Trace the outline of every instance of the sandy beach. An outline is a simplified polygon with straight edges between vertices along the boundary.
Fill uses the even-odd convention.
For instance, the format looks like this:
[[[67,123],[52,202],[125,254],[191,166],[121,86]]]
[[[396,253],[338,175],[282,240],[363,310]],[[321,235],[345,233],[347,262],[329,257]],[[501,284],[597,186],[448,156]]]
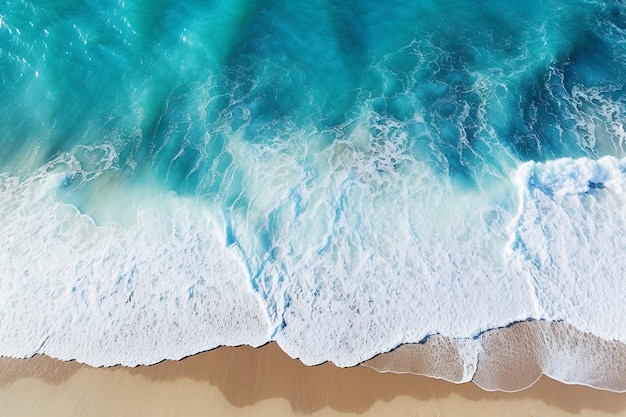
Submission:
[[[277,416],[300,415],[328,416],[351,415],[386,416],[552,416],[626,416],[626,395],[574,385],[566,385],[544,377],[531,387],[518,393],[486,392],[472,383],[459,385],[440,380],[408,374],[380,373],[365,366],[343,369],[330,364],[308,367],[284,354],[276,344],[271,343],[260,348],[243,347],[223,347],[178,361],[165,361],[156,365],[133,368],[120,367],[94,368],[74,362],[64,362],[42,356],[25,359],[0,358],[0,416],[7,416],[219,416]]]

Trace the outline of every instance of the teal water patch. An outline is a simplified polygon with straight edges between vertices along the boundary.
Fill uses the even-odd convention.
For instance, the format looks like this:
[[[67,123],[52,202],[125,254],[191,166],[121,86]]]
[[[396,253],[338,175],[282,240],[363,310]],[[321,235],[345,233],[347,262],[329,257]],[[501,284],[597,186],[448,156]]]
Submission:
[[[522,160],[589,153],[589,146],[571,143],[577,133],[558,103],[572,97],[574,87],[611,86],[611,99],[620,101],[624,50],[621,5],[608,2],[476,2],[472,4],[436,1],[400,2],[382,5],[364,0],[347,6],[324,0],[307,5],[246,1],[216,2],[179,5],[163,2],[92,3],[84,2],[38,5],[12,1],[2,16],[2,124],[9,127],[0,138],[6,145],[2,164],[37,145],[38,163],[75,146],[110,142],[119,150],[120,164],[147,168],[170,188],[195,193],[200,182],[214,183],[198,177],[198,169],[218,177],[229,162],[220,161],[223,141],[238,131],[253,143],[288,139],[291,128],[305,128],[318,132],[332,130],[331,140],[342,139],[367,107],[383,122],[397,122],[413,139],[406,150],[423,148],[423,141],[436,151],[442,173],[466,177],[471,185],[487,172],[498,176],[518,158]],[[553,74],[563,79],[563,90],[555,93]],[[373,119],[373,136],[382,135]]]
[[[0,124],[7,127],[0,135],[0,164],[18,172],[38,166],[62,153],[85,154],[82,150],[108,144],[116,151],[114,169],[123,171],[120,190],[147,185],[224,204],[226,210],[247,210],[251,203],[244,181],[251,168],[234,162],[230,143],[236,138],[259,152],[266,146],[278,149],[301,149],[293,141],[314,141],[321,149],[339,141],[353,141],[364,130],[374,153],[387,141],[414,160],[426,163],[442,180],[470,190],[507,177],[520,161],[624,153],[619,121],[626,111],[623,96],[626,48],[622,3],[581,1],[564,4],[558,1],[488,2],[397,1],[386,5],[364,0],[345,5],[326,0],[305,5],[251,1],[172,4],[164,1],[115,3],[73,2],[38,4],[11,1],[2,16]],[[75,192],[85,194],[69,200],[76,204],[98,194],[98,180],[82,182]],[[314,176],[318,174],[306,156],[284,154]],[[391,161],[389,168],[402,174],[401,165]]]

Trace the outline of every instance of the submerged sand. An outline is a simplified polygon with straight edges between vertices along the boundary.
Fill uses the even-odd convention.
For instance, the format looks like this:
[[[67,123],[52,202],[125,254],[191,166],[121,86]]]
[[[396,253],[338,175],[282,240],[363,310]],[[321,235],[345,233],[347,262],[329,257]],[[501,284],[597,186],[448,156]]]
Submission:
[[[73,362],[64,362],[42,356],[25,359],[0,358],[0,416],[219,416],[277,416],[300,415],[330,416],[349,415],[390,416],[503,416],[626,416],[626,395],[582,386],[568,385],[543,377],[530,388],[517,393],[487,392],[472,383],[458,385],[445,381],[409,374],[380,373],[365,366],[343,369],[330,364],[310,367],[288,357],[274,342],[260,348],[243,347],[223,347],[178,361],[166,361],[152,366],[95,368]]]
[[[485,332],[474,340],[449,338],[441,335],[433,335],[424,343],[403,345],[387,353],[376,356],[363,364],[384,372],[410,372],[416,374],[433,376],[456,382],[466,381],[470,379],[486,390],[518,391],[533,385],[544,373],[560,381],[578,383],[617,392],[626,392],[626,344],[615,340],[605,340],[592,334],[584,332],[564,322],[541,321],[533,320],[515,323],[509,326]],[[477,342],[480,348],[475,357],[463,358],[461,354],[465,343],[475,348]],[[464,368],[470,366],[469,377],[464,380]]]

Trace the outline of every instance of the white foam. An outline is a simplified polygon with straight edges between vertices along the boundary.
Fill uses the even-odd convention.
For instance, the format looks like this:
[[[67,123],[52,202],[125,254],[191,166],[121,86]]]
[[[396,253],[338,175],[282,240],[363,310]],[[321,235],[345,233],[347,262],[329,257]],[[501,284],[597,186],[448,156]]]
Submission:
[[[111,163],[88,165],[64,154],[27,177],[0,176],[0,233],[2,239],[0,293],[0,354],[21,357],[39,353],[100,365],[153,363],[166,358],[178,358],[220,345],[261,344],[273,338],[286,352],[310,365],[330,360],[342,366],[354,365],[404,343],[414,343],[433,333],[462,340],[456,347],[462,373],[449,371],[458,381],[469,381],[475,374],[481,345],[473,338],[484,331],[526,318],[562,320],[603,339],[626,341],[623,304],[626,284],[623,280],[626,218],[623,213],[625,161],[614,158],[565,160],[521,164],[510,182],[505,179],[496,187],[471,192],[435,175],[429,167],[404,154],[406,136],[398,135],[385,142],[364,141],[368,129],[356,129],[350,139],[326,144],[312,140],[292,141],[283,149],[231,139],[227,148],[241,174],[241,198],[247,205],[217,208],[209,201],[152,191],[135,198],[136,219],[123,226],[112,222],[100,223],[59,199],[71,178],[88,183],[115,170],[116,158],[102,159]],[[545,369],[576,383],[593,373],[564,367],[567,363],[555,357]],[[126,205],[123,201],[107,201],[109,212]],[[226,188],[236,179],[225,177]]]
[[[57,159],[28,177],[21,179],[5,175],[0,178],[0,234],[3,238],[0,259],[3,270],[0,282],[0,327],[2,331],[0,350],[3,355],[23,357],[42,352],[62,359],[74,359],[94,365],[133,365],[157,362],[166,358],[178,358],[221,345],[249,344],[258,345],[267,341],[267,329],[263,311],[246,284],[246,271],[235,249],[227,247],[218,215],[200,202],[170,194],[158,196],[139,209],[137,223],[128,229],[112,222],[98,228],[89,216],[80,213],[74,206],[58,202],[56,193],[67,177],[75,174]],[[125,201],[116,201],[119,210]]]
[[[402,343],[416,342],[433,333],[456,337],[470,337],[484,330],[531,316],[534,311],[525,276],[512,275],[502,252],[508,240],[507,226],[514,216],[503,206],[515,207],[514,196],[497,189],[492,196],[479,192],[460,192],[445,179],[438,178],[430,168],[404,153],[406,135],[399,135],[385,142],[369,140],[370,146],[363,147],[362,131],[356,130],[354,138],[311,149],[302,144],[318,143],[315,137],[290,141],[302,149],[282,149],[263,147],[262,151],[244,155],[234,150],[246,147],[244,143],[232,143],[235,165],[254,167],[244,181],[245,192],[253,203],[263,204],[262,210],[249,209],[243,227],[237,229],[242,251],[250,256],[259,295],[268,310],[273,336],[288,354],[311,364],[330,360],[342,366],[351,366]],[[266,227],[270,230],[273,259],[265,259],[257,237],[250,232]],[[298,168],[284,154],[305,158],[313,174]],[[467,362],[466,378],[470,378],[475,363]],[[284,171],[290,174],[277,177],[271,173]]]
[[[585,158],[578,159],[564,158],[551,161],[547,163],[538,163],[530,162],[522,165],[519,170],[517,179],[518,185],[524,189],[528,186],[528,193],[534,193],[536,188],[543,193],[561,200],[567,195],[588,193],[591,189],[606,188],[622,194],[626,191],[626,180],[624,174],[626,170],[626,163],[613,157],[604,157],[598,160],[593,160]]]
[[[626,327],[623,323],[623,299],[626,292],[626,281],[622,280],[626,265],[623,254],[626,250],[626,218],[624,212],[626,160],[606,157],[598,160],[582,159],[563,159],[541,163],[526,162],[518,171],[516,181],[520,194],[519,216],[512,224],[511,258],[518,269],[526,268],[530,274],[530,282],[544,319],[564,320],[580,329],[609,340],[626,341]]]

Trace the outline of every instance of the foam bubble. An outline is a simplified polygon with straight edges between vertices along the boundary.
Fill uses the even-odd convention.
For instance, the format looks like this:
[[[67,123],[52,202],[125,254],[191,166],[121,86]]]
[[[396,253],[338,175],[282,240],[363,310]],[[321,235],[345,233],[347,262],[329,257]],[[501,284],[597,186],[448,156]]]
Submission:
[[[530,193],[534,193],[534,188],[549,196],[561,199],[567,195],[587,193],[595,189],[608,188],[618,193],[626,193],[626,179],[624,175],[626,168],[626,160],[621,161],[613,157],[604,157],[598,160],[594,160],[586,158],[577,159],[565,158],[554,160],[547,163],[538,163],[530,162],[523,165],[519,170],[517,181],[523,188],[527,184]]]

